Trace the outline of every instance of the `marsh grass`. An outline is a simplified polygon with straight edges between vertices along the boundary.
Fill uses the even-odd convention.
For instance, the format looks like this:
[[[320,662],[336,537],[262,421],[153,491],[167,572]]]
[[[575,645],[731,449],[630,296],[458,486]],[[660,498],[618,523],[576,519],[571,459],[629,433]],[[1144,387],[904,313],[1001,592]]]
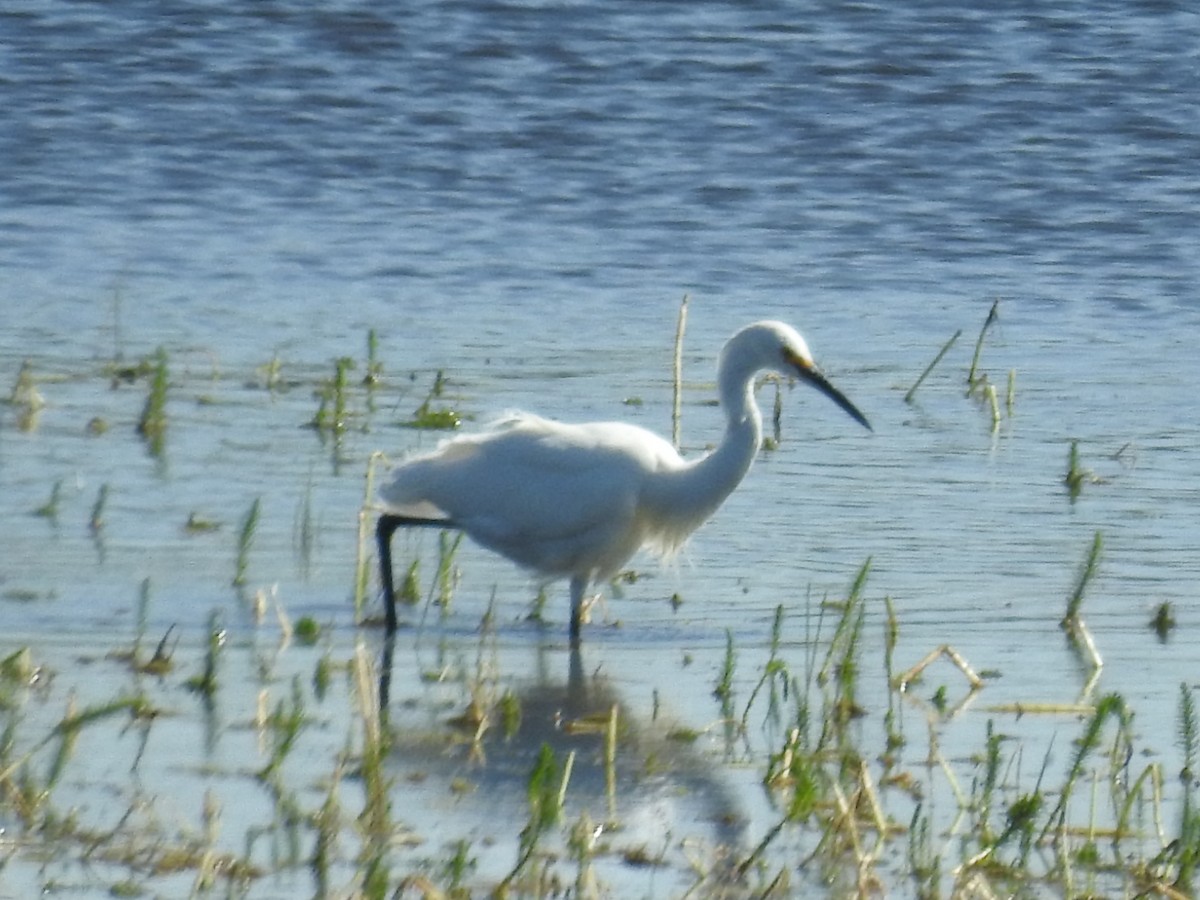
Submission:
[[[677,451],[681,449],[681,425],[683,382],[683,346],[686,329],[689,298],[685,294],[681,300],[677,318],[675,335],[673,347],[672,384],[672,443]]]
[[[735,767],[758,771],[776,813],[739,848],[695,846],[690,896],[1044,896],[1082,896],[1080,884],[1090,884],[1093,896],[1121,894],[1105,888],[1124,879],[1160,896],[1188,896],[1200,854],[1200,821],[1193,798],[1200,732],[1192,691],[1181,684],[1177,735],[1182,761],[1183,806],[1173,831],[1145,843],[1140,811],[1161,807],[1162,763],[1142,754],[1127,703],[1116,693],[1101,697],[1080,722],[1064,719],[1066,756],[1048,750],[1029,765],[1016,716],[1006,731],[992,718],[977,753],[951,761],[934,752],[938,733],[954,721],[953,713],[928,718],[930,757],[905,757],[921,743],[921,729],[897,711],[924,708],[895,675],[892,654],[902,651],[900,612],[868,591],[869,560],[859,570],[843,600],[819,603],[806,619],[803,665],[789,659],[791,621],[780,603],[761,647],[726,645],[721,678],[730,702],[742,668],[749,690],[738,720],[742,741]],[[508,818],[523,823],[508,870],[495,874],[480,866],[474,837],[439,831],[433,823],[398,821],[392,804],[413,787],[395,779],[396,734],[381,714],[373,652],[360,638],[349,661],[325,660],[334,705],[351,704],[350,733],[339,751],[314,709],[321,692],[294,674],[266,686],[259,723],[263,755],[253,772],[274,808],[274,820],[254,833],[269,838],[266,857],[249,838],[244,852],[230,853],[222,836],[222,803],[213,787],[205,790],[198,831],[188,839],[163,839],[129,812],[118,827],[102,836],[63,808],[70,772],[86,770],[82,735],[121,716],[170,727],[143,693],[84,703],[71,700],[38,742],[21,736],[23,716],[10,710],[0,745],[0,808],[14,826],[63,851],[120,860],[127,870],[112,884],[154,886],[164,872],[189,873],[196,893],[245,890],[267,872],[307,871],[315,896],[478,896],[539,897],[568,888],[583,897],[619,893],[605,862],[616,860],[629,870],[674,866],[669,835],[661,846],[611,840],[623,828],[616,809],[637,802],[638,786],[618,778],[618,734],[624,727],[617,706],[563,726],[596,729],[607,816],[599,825],[587,809],[565,816],[579,757],[541,744],[528,750],[523,809],[514,804]],[[514,740],[522,713],[517,695],[485,659],[488,637],[479,638],[476,666],[460,683],[504,742]],[[0,677],[23,692],[37,667],[25,651],[0,663]],[[885,614],[879,666],[870,665],[871,607]],[[213,614],[206,681],[214,685],[223,635]],[[436,838],[415,860],[405,852],[408,824]],[[936,811],[954,769],[956,809]],[[686,742],[689,752],[707,755],[705,734]],[[892,722],[879,730],[857,724],[887,715]],[[492,763],[481,754],[472,763],[482,775]],[[461,746],[447,725],[446,747]]]
[[[373,524],[374,517],[377,512],[375,505],[375,492],[376,470],[387,463],[386,456],[377,450],[368,457],[364,478],[364,493],[357,517],[357,534],[353,591],[355,620],[360,623],[364,621],[365,611],[371,576],[371,552],[369,548],[372,542]]]
[[[184,686],[204,697],[207,702],[211,702],[219,687],[218,676],[221,658],[226,642],[226,632],[222,624],[220,613],[214,610],[210,615],[208,624],[203,667],[200,673],[188,679]]]
[[[959,329],[945,342],[932,360],[926,367],[906,393],[903,402],[911,404],[917,391],[933,370],[940,362],[963,332]]]
[[[837,623],[800,678],[789,674],[777,655],[783,621],[777,613],[763,671],[741,720],[745,731],[753,708],[773,679],[791,686],[779,699],[790,702],[792,723],[764,766],[764,784],[776,799],[780,815],[736,865],[738,875],[765,893],[790,883],[796,872],[770,852],[773,844],[784,834],[806,833],[812,854],[793,861],[800,871],[816,869],[823,884],[841,884],[846,896],[869,896],[895,881],[881,868],[899,840],[906,843],[907,876],[917,897],[928,897],[951,896],[1042,895],[1044,889],[1073,895],[1081,872],[1092,884],[1107,877],[1132,878],[1167,895],[1190,882],[1200,851],[1200,821],[1185,798],[1177,839],[1162,834],[1149,856],[1139,851],[1149,835],[1135,822],[1140,810],[1150,809],[1158,821],[1162,782],[1159,762],[1131,766],[1139,758],[1131,712],[1121,696],[1109,693],[1087,708],[1088,713],[1061,780],[1053,782],[1053,741],[1037,767],[1032,786],[1020,778],[1023,745],[1016,735],[1002,733],[991,719],[969,785],[951,774],[958,767],[938,752],[936,734],[953,717],[949,712],[930,718],[929,761],[924,778],[905,766],[903,751],[915,741],[900,722],[899,709],[917,702],[907,687],[915,674],[894,675],[890,659],[881,668],[890,687],[882,749],[865,745],[847,710],[868,714],[856,701],[864,671],[855,657],[862,637],[859,623],[867,565],[863,565],[845,603],[822,606],[840,611]],[[1191,692],[1181,686],[1179,743],[1184,752],[1185,790],[1191,798],[1200,732]],[[957,799],[959,811],[955,826],[944,834],[922,799],[941,779]],[[906,795],[915,781],[921,784],[903,826],[895,819],[896,795]],[[899,626],[889,602],[883,653],[890,655]],[[1111,823],[1098,822],[1097,794],[1107,795]],[[1114,852],[1101,853],[1100,836],[1108,834]],[[778,714],[769,705],[762,713],[769,720]],[[948,655],[942,647],[926,659]]]
[[[1102,660],[1092,635],[1080,613],[1084,597],[1089,587],[1098,574],[1103,547],[1103,540],[1101,531],[1096,531],[1067,600],[1066,611],[1060,625],[1073,645],[1086,656],[1096,671],[1102,666]]]
[[[256,372],[261,381],[262,386],[269,392],[273,394],[282,390],[285,386],[282,375],[283,364],[277,350],[268,362],[259,367]]]
[[[265,730],[271,749],[267,764],[256,774],[260,780],[269,781],[275,777],[294,746],[302,730],[308,723],[303,693],[298,676],[292,680],[290,696],[279,701],[265,721]]]
[[[16,414],[16,426],[20,431],[28,432],[36,430],[40,411],[45,407],[45,401],[36,385],[32,363],[28,360],[23,360],[7,401]]]
[[[383,363],[379,357],[379,342],[375,328],[370,328],[367,334],[367,357],[363,384],[369,388],[376,387],[382,380],[384,369]]]
[[[728,713],[733,697],[733,681],[736,670],[737,656],[731,629],[726,629],[725,651],[717,683],[713,690],[713,696],[720,700],[724,709]]]
[[[461,426],[463,419],[462,415],[452,407],[434,401],[441,399],[447,382],[443,371],[439,370],[430,391],[409,420],[403,423],[404,427],[422,430],[455,430]]]
[[[232,581],[233,587],[244,587],[247,582],[247,572],[249,564],[249,558],[258,524],[261,510],[261,498],[256,497],[243,518],[241,526],[239,530],[234,575]]]
[[[282,885],[296,896],[478,896],[621,895],[625,881],[604,884],[606,859],[630,870],[660,866],[696,883],[673,896],[1191,896],[1200,854],[1200,816],[1195,799],[1198,720],[1191,688],[1180,684],[1177,737],[1181,771],[1168,772],[1158,733],[1134,729],[1134,712],[1119,693],[1069,704],[1031,702],[989,707],[986,733],[976,747],[949,753],[950,731],[979,714],[944,691],[915,690],[927,668],[896,672],[905,654],[902,607],[868,593],[868,559],[844,599],[823,603],[794,640],[785,602],[777,605],[769,634],[759,639],[726,631],[724,646],[682,654],[680,681],[694,680],[738,740],[721,742],[718,729],[669,722],[674,699],[666,691],[661,720],[657,686],[649,727],[702,761],[715,780],[760,780],[772,812],[752,823],[745,843],[686,845],[693,867],[664,851],[632,843],[619,847],[607,836],[627,826],[616,815],[640,799],[641,783],[620,780],[617,734],[639,718],[614,702],[599,719],[572,725],[599,729],[606,812],[564,815],[585,757],[534,748],[521,763],[528,793],[505,809],[504,821],[526,826],[499,872],[485,864],[495,848],[475,830],[456,833],[424,818],[411,823],[403,807],[429,770],[398,781],[397,734],[380,709],[372,651],[360,643],[349,661],[336,633],[325,636],[323,656],[304,655],[304,678],[284,669],[297,651],[264,649],[259,631],[229,646],[217,611],[209,619],[201,674],[177,661],[189,639],[186,627],[147,634],[150,582],[143,581],[131,670],[101,696],[76,695],[71,680],[93,687],[98,669],[123,663],[120,653],[91,653],[51,672],[29,648],[12,649],[0,662],[0,801],[5,869],[43,868],[52,894],[57,859],[74,859],[112,894],[187,895],[181,872],[195,895],[269,896]],[[445,754],[488,740],[515,743],[525,717],[517,672],[477,663],[474,672],[409,687],[390,713],[417,721]],[[243,655],[263,686],[262,748],[223,763],[253,741],[169,763],[170,776],[203,789],[203,805],[192,800],[185,824],[149,822],[141,749],[126,767],[120,757],[127,733],[201,725],[224,741],[249,731],[236,683],[214,704],[219,682],[229,683]],[[424,591],[415,560],[404,582],[447,610],[459,576],[453,540],[439,538],[437,568]],[[248,783],[271,801],[265,822],[246,831],[244,850],[230,852],[239,816],[222,811],[221,789],[234,796]],[[1102,548],[1098,531],[1069,597],[1064,621],[1080,617],[1084,595],[1093,591]],[[475,753],[471,773],[446,789],[447,802],[468,806],[492,760]],[[240,524],[237,570],[245,575],[258,500]],[[1028,724],[1052,719],[1059,734],[1046,750],[1029,739]],[[90,783],[104,758],[101,787],[116,812],[98,817]],[[476,717],[469,735],[447,722],[446,709],[467,705]],[[974,697],[968,666],[946,644],[926,657],[957,665]],[[639,760],[645,778],[670,778],[670,759]],[[102,527],[108,483],[97,493],[89,525]],[[297,535],[314,528],[307,494],[298,513]],[[370,569],[356,567],[356,606],[361,606]],[[42,515],[61,515],[61,482]],[[197,716],[181,685],[199,692],[205,709]],[[249,887],[264,874],[272,876],[260,895]],[[691,835],[663,836],[672,851]],[[158,743],[141,742],[151,760]]]
[[[109,485],[106,481],[100,487],[98,491],[97,496],[92,508],[88,523],[89,529],[95,534],[101,531],[105,524],[105,512],[109,494]]]
[[[138,422],[137,431],[145,440],[151,455],[157,457],[161,456],[164,449],[168,425],[167,402],[169,382],[168,357],[165,348],[159,347],[153,361],[149,368],[150,380],[147,396]]]
[[[979,365],[982,354],[982,350],[987,332],[999,320],[999,300],[993,302],[977,337],[973,355],[967,377],[967,396],[974,395],[984,388],[987,382],[986,374],[981,373]]]
[[[293,521],[293,549],[305,578],[310,577],[315,556],[318,528],[315,518],[312,495],[312,483],[310,479],[306,484]]]
[[[1150,626],[1154,631],[1161,642],[1165,642],[1176,625],[1173,604],[1169,601],[1164,601],[1156,606],[1154,614],[1150,622]]]
[[[451,532],[442,530],[438,532],[438,551],[436,571],[429,599],[430,603],[439,607],[442,617],[450,615],[455,589],[462,575],[455,563],[456,556],[464,538],[463,532]]]
[[[532,860],[542,838],[560,819],[574,763],[574,751],[569,752],[564,762],[560,763],[551,747],[543,743],[529,776],[526,792],[528,803],[528,820],[520,835],[518,858],[514,867],[501,881],[495,890],[498,896],[506,896]]]
[[[1077,440],[1072,440],[1069,448],[1067,470],[1063,478],[1063,482],[1067,488],[1069,498],[1073,502],[1078,499],[1086,485],[1102,483],[1102,479],[1089,469],[1085,468],[1082,464]]]
[[[334,361],[334,376],[318,386],[316,393],[319,402],[317,411],[309,424],[321,434],[327,434],[337,437],[341,436],[349,426],[350,409],[349,384],[349,372],[356,367],[353,358],[342,356]]]
[[[33,514],[39,517],[46,518],[51,522],[57,524],[61,504],[63,483],[62,479],[57,479],[54,484],[49,497],[45,503],[33,510]]]

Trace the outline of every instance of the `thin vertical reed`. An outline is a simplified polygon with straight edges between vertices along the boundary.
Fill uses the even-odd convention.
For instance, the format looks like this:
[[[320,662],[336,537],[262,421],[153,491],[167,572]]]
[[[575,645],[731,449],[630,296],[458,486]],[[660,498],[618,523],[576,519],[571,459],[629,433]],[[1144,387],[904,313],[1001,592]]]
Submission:
[[[912,403],[915,393],[924,381],[946,354],[962,333],[960,328],[942,347],[932,360],[922,372],[918,378],[906,393],[903,399],[905,403]]]
[[[673,401],[672,424],[672,441],[675,448],[679,451],[681,444],[682,367],[682,351],[687,319],[687,314],[689,298],[685,294],[681,301],[678,315],[673,354]]]

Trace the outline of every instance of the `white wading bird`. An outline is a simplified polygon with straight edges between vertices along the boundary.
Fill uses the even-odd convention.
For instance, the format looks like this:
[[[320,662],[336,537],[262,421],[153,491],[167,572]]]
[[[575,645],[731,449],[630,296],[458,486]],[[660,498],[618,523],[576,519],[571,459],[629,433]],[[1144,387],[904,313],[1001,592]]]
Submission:
[[[393,469],[378,494],[385,511],[378,519],[377,534],[388,634],[397,629],[390,546],[393,531],[402,526],[429,526],[463,531],[476,542],[548,580],[570,578],[570,641],[577,646],[587,587],[611,579],[640,548],[668,554],[680,548],[692,532],[710,518],[747,473],[761,445],[762,418],[754,397],[754,376],[764,370],[796,377],[821,391],[863,426],[871,428],[863,414],[820,373],[801,334],[782,322],[763,321],[741,328],[723,347],[718,368],[718,391],[727,422],[723,439],[712,453],[687,461],[667,441],[641,427],[617,422],[566,424],[527,414],[513,414],[483,432],[446,439],[434,451],[407,459]]]

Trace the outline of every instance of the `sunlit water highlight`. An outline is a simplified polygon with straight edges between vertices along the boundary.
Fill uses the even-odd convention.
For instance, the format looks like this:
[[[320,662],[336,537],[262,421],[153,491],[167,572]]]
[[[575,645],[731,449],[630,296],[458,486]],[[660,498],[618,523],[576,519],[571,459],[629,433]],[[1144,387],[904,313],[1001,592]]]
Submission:
[[[116,692],[127,674],[103,655],[133,638],[141,580],[152,582],[148,634],[176,626],[181,654],[198,660],[210,611],[219,609],[240,643],[270,643],[231,584],[240,519],[257,496],[264,512],[250,555],[248,595],[273,589],[289,615],[329,624],[332,655],[345,655],[356,637],[351,599],[366,458],[430,445],[438,436],[401,428],[444,370],[448,403],[475,424],[515,407],[570,419],[623,418],[669,433],[671,343],[679,297],[692,295],[685,359],[684,448],[694,454],[719,436],[720,413],[708,407],[719,343],[746,320],[773,316],[799,326],[819,360],[876,427],[867,435],[818,398],[785,391],[782,439],[672,567],[639,561],[641,578],[601,606],[584,639],[598,666],[644,717],[658,690],[677,719],[702,729],[718,714],[711,694],[729,631],[739,651],[742,698],[758,677],[776,605],[786,606],[785,652],[798,670],[819,600],[839,596],[870,557],[864,658],[881,660],[885,595],[898,612],[900,667],[946,642],[995,678],[940,736],[946,754],[977,752],[989,716],[1029,740],[1032,760],[1054,739],[1054,766],[1080,725],[1075,715],[1017,720],[991,710],[1011,702],[1076,702],[1089,676],[1056,624],[1095,531],[1104,533],[1104,560],[1082,608],[1106,665],[1092,695],[1118,690],[1137,712],[1137,733],[1173,773],[1178,684],[1194,680],[1193,593],[1200,571],[1197,398],[1196,53],[1196,19],[1152,6],[1060,3],[1037,14],[1005,9],[953,11],[932,3],[829,8],[797,22],[786,6],[766,3],[724,10],[642,4],[621,10],[431,3],[356,11],[175,10],[159,15],[18,5],[1,13],[0,91],[8,115],[0,171],[0,369],[11,384],[27,358],[46,404],[29,432],[7,410],[0,428],[0,488],[5,499],[0,575],[6,648],[30,645],[58,680]],[[503,677],[523,678],[534,647],[562,639],[566,588],[551,589],[545,630],[524,621],[535,589],[502,562],[464,547],[451,619],[426,614],[425,629],[467,642],[495,593]],[[354,356],[361,378],[368,330],[377,329],[385,378],[373,393],[354,388],[351,427],[336,445],[307,427],[337,356]],[[146,382],[110,384],[106,366],[148,357],[161,344],[171,360],[166,453],[153,459],[135,433]],[[995,299],[1001,319],[984,344],[981,367],[1000,391],[1002,421],[964,391],[972,344]],[[1072,439],[1097,479],[1072,503],[1062,482]],[[964,335],[907,406],[902,395],[956,329]],[[1180,626],[1164,643],[1147,626],[1159,604],[1172,603]],[[103,530],[93,538],[86,521],[102,484],[110,488]],[[863,705],[878,717],[885,695],[881,662]],[[57,520],[31,515],[63,483]],[[260,368],[278,356],[283,386],[270,391]],[[316,531],[309,552],[298,545],[306,502]],[[184,530],[193,512],[220,524],[212,533]],[[1013,413],[1002,410],[1009,371],[1016,373]],[[431,572],[436,542],[413,542]]]

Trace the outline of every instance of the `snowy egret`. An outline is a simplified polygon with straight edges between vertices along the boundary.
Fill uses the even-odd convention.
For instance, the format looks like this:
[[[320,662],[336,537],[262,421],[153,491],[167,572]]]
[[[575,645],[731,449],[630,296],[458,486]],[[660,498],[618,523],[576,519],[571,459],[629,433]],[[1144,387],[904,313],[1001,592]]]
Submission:
[[[667,555],[680,548],[692,532],[710,518],[749,470],[762,442],[762,418],[754,397],[754,376],[764,370],[795,377],[818,389],[869,430],[867,418],[818,370],[801,335],[785,323],[765,321],[742,328],[723,347],[718,368],[718,391],[727,422],[723,439],[713,451],[698,459],[684,460],[670,443],[643,428],[619,422],[566,424],[523,413],[511,415],[480,433],[451,438],[430,452],[407,459],[394,468],[378,493],[384,511],[378,519],[377,535],[388,632],[395,632],[396,620],[390,542],[397,527],[428,526],[461,530],[476,542],[547,580],[570,578],[570,640],[577,646],[587,587],[610,578],[641,548]]]

